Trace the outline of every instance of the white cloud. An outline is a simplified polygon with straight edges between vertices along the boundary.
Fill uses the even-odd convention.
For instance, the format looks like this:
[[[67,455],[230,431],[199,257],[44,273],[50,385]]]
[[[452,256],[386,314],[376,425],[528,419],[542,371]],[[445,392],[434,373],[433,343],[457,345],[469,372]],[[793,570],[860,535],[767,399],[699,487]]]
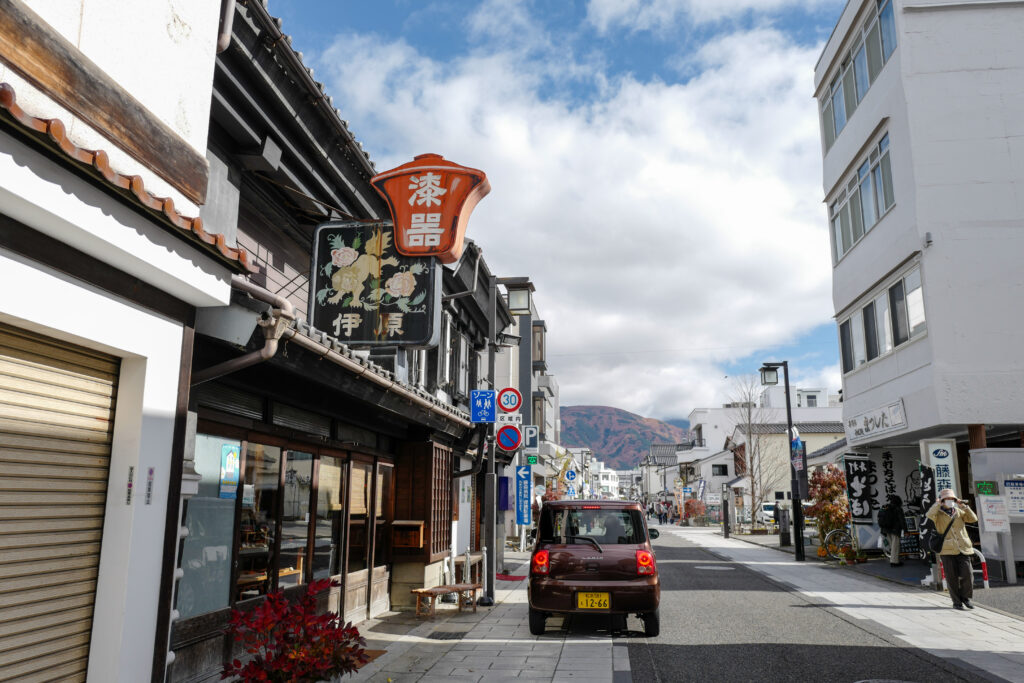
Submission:
[[[720,364],[792,339],[831,317],[829,247],[820,186],[820,149],[811,80],[817,49],[796,46],[775,30],[758,29],[718,37],[690,57],[698,73],[685,84],[608,77],[594,65],[573,60],[544,36],[535,37],[528,50],[501,40],[447,63],[430,60],[405,43],[363,35],[341,35],[319,60],[318,75],[326,70],[331,92],[381,170],[405,162],[418,153],[433,152],[488,173],[493,190],[474,211],[468,235],[482,245],[492,270],[501,276],[529,275],[537,285],[537,304],[549,330],[549,369],[558,376],[563,404],[605,404],[652,416],[680,416],[713,399]],[[584,102],[550,94],[550,82],[559,78],[593,84],[592,97]],[[501,34],[500,26],[474,17],[469,24],[482,35]],[[529,25],[529,16],[516,15],[517,26]]]
[[[620,28],[635,32],[644,31],[664,34],[686,22],[696,24],[707,24],[735,18],[747,14],[763,15],[790,8],[811,9],[823,6],[841,6],[842,0],[590,0],[587,6],[587,20],[601,33]]]

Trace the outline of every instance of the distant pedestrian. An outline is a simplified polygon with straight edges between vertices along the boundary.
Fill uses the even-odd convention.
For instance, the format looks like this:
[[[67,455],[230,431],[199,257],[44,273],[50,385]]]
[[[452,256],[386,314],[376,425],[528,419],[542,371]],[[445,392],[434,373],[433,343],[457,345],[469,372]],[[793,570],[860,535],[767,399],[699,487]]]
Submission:
[[[978,522],[977,514],[963,501],[959,500],[951,489],[944,489],[939,492],[938,500],[926,513],[927,518],[933,521],[937,533],[946,535],[939,555],[946,578],[953,607],[958,610],[973,609],[973,572],[970,560],[975,551],[964,524]]]
[[[900,559],[900,540],[903,532],[907,530],[906,521],[903,509],[902,499],[896,494],[889,496],[887,504],[878,511],[878,524],[881,531],[888,539],[890,546],[889,554],[890,566],[895,567],[902,566]]]
[[[781,519],[781,504],[777,502],[774,506],[773,511],[773,519],[776,529],[779,530]]]

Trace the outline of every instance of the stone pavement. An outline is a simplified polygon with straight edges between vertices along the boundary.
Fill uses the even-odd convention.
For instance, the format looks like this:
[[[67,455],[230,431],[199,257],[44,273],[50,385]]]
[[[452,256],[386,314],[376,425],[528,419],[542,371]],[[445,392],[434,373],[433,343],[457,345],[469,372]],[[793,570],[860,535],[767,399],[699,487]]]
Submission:
[[[853,619],[871,621],[909,645],[1004,680],[1024,683],[1024,621],[979,605],[975,610],[959,611],[952,609],[949,595],[902,586],[818,562],[797,563],[773,549],[734,539],[724,539],[718,530],[695,528],[677,528],[669,531],[725,559],[739,562],[775,581],[789,586],[811,603],[831,608]]]
[[[458,613],[454,605],[438,603],[437,618],[417,621],[407,613],[395,614],[359,627],[370,648],[388,651],[352,676],[339,680],[362,682],[427,683],[453,680],[464,681],[557,681],[578,679],[600,683],[631,683],[627,643],[625,638],[613,641],[608,619],[591,618],[591,623],[574,623],[571,631],[563,629],[562,619],[548,618],[546,634],[536,637],[529,633],[526,584],[524,580],[498,582],[494,607],[478,607],[477,612]],[[527,575],[529,553],[505,553],[507,565],[520,564],[509,572],[515,575]]]

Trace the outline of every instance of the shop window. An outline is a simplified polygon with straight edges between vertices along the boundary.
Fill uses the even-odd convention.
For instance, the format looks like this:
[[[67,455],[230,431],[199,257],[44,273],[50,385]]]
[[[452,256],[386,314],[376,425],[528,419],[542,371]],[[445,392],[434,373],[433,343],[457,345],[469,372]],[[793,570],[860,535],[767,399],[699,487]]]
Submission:
[[[389,465],[379,464],[377,473],[376,490],[374,561],[374,567],[386,566],[390,557],[391,523],[394,519],[393,467]]]
[[[351,474],[349,494],[350,498],[349,533],[349,557],[347,571],[352,573],[368,569],[368,554],[369,548],[368,539],[369,514],[371,499],[372,465],[368,463],[353,462],[351,466]]]
[[[344,545],[343,525],[344,519],[344,487],[345,463],[326,456],[321,458],[319,466],[316,523],[313,552],[313,580],[324,579],[342,574],[341,564]]]
[[[273,572],[277,564],[274,557],[275,547],[278,494],[282,450],[277,447],[249,443],[246,450],[245,470],[242,483],[242,494],[239,539],[238,574],[235,598],[239,600],[260,596],[273,589]]]
[[[278,571],[278,586],[283,587],[298,585],[304,582],[305,560],[310,549],[309,532],[310,522],[309,518],[312,477],[312,454],[289,450],[285,463],[281,524],[280,564]]]
[[[453,505],[451,484],[452,456],[450,451],[435,445],[433,449],[431,481],[432,488],[430,517],[430,552],[434,554],[446,551],[451,545],[451,526]],[[458,499],[454,504],[454,509],[458,509]],[[466,481],[460,479],[460,483],[464,486]]]
[[[241,445],[239,441],[199,434],[196,438],[195,453],[195,468],[200,477],[198,494],[188,501],[184,524],[189,531],[182,544],[181,557],[182,577],[178,585],[176,609],[185,618],[224,608],[230,602],[231,560]]]

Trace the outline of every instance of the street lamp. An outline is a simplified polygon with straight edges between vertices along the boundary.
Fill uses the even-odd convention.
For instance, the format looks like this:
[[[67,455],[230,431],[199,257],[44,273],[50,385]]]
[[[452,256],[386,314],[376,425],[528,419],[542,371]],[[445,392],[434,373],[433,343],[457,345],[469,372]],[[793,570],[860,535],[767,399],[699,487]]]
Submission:
[[[791,474],[791,493],[793,504],[793,517],[795,541],[794,547],[795,561],[805,561],[804,542],[803,532],[804,524],[798,474],[795,465],[793,451],[793,427],[788,370],[788,361],[780,362],[765,362],[760,369],[762,385],[778,385],[778,367],[783,368],[787,421],[787,439],[789,446],[789,455]]]
[[[528,277],[509,277],[497,279],[497,284],[502,285],[507,289],[507,300],[508,306],[512,315],[531,315],[531,297],[535,289],[533,284]]]

